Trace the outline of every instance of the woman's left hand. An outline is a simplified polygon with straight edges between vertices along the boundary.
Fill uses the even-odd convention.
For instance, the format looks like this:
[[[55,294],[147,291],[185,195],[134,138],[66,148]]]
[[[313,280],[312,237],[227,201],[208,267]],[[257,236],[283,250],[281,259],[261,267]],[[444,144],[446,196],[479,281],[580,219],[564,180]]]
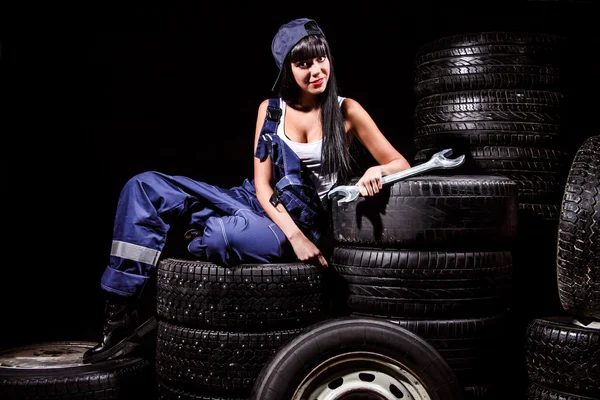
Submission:
[[[359,187],[361,195],[365,197],[368,196],[372,196],[379,192],[383,187],[382,180],[381,166],[375,166],[369,168],[358,181],[357,184]]]

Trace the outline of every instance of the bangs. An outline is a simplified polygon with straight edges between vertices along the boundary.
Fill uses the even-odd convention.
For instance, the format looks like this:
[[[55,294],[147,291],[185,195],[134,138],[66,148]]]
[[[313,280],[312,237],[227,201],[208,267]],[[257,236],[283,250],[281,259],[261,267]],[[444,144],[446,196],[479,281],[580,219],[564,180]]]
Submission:
[[[290,54],[290,62],[296,62],[306,60],[328,55],[327,46],[322,36],[309,35],[298,43],[292,50]]]

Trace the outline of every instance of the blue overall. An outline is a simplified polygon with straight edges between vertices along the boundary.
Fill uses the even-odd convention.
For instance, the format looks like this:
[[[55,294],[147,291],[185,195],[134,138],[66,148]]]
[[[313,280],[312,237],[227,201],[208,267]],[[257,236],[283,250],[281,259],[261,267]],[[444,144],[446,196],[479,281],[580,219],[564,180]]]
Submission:
[[[101,278],[101,286],[103,290],[126,296],[138,295],[159,261],[171,225],[177,218],[189,218],[191,226],[203,232],[188,243],[188,251],[199,258],[225,266],[231,266],[243,263],[265,263],[291,261],[296,259],[292,248],[281,229],[268,217],[256,197],[254,182],[246,179],[242,185],[226,189],[180,176],[173,176],[151,171],[136,175],[125,184],[118,198],[109,263]],[[325,213],[313,183],[299,158],[275,133],[280,116],[279,99],[270,99],[268,111],[261,132],[255,156],[261,160],[271,157],[275,189],[270,201],[276,206],[280,201],[307,237],[317,244],[325,227]]]

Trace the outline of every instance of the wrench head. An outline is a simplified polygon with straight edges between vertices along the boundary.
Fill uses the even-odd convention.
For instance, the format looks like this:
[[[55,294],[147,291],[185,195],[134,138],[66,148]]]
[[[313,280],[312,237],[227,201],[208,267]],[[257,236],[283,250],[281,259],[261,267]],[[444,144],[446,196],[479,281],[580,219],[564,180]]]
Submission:
[[[457,167],[463,163],[465,159],[465,154],[455,158],[448,158],[445,156],[450,156],[452,153],[452,149],[448,148],[435,153],[431,156],[431,160],[434,160],[435,163],[444,168],[453,168]]]
[[[338,186],[328,192],[328,198],[330,199],[337,195],[341,195],[345,197],[338,200],[337,203],[339,205],[350,202],[354,201],[358,197],[359,193],[360,193],[358,189],[354,190],[354,188],[350,186]]]

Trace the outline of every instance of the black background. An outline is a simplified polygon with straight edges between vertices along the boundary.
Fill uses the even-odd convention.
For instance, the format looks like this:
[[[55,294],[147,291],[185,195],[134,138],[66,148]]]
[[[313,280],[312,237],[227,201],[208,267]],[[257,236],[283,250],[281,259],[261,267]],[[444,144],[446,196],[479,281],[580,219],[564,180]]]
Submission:
[[[252,149],[258,104],[273,93],[269,92],[278,71],[270,52],[271,39],[281,24],[298,17],[316,18],[331,43],[341,94],[358,100],[371,114],[384,134],[410,161],[415,153],[413,142],[413,72],[415,52],[425,42],[450,34],[499,30],[538,31],[566,35],[572,51],[567,60],[565,91],[570,95],[569,127],[565,145],[569,151],[576,149],[585,137],[599,133],[596,125],[598,109],[598,8],[590,1],[397,1],[385,3],[366,1],[332,3],[283,1],[270,3],[195,2],[166,6],[86,6],[22,10],[17,15],[25,22],[2,36],[1,71],[3,160],[2,210],[4,225],[3,258],[0,270],[0,347],[50,340],[98,340],[102,307],[98,282],[108,259],[116,200],[123,184],[134,174],[148,170],[183,175],[229,188],[252,175]]]

